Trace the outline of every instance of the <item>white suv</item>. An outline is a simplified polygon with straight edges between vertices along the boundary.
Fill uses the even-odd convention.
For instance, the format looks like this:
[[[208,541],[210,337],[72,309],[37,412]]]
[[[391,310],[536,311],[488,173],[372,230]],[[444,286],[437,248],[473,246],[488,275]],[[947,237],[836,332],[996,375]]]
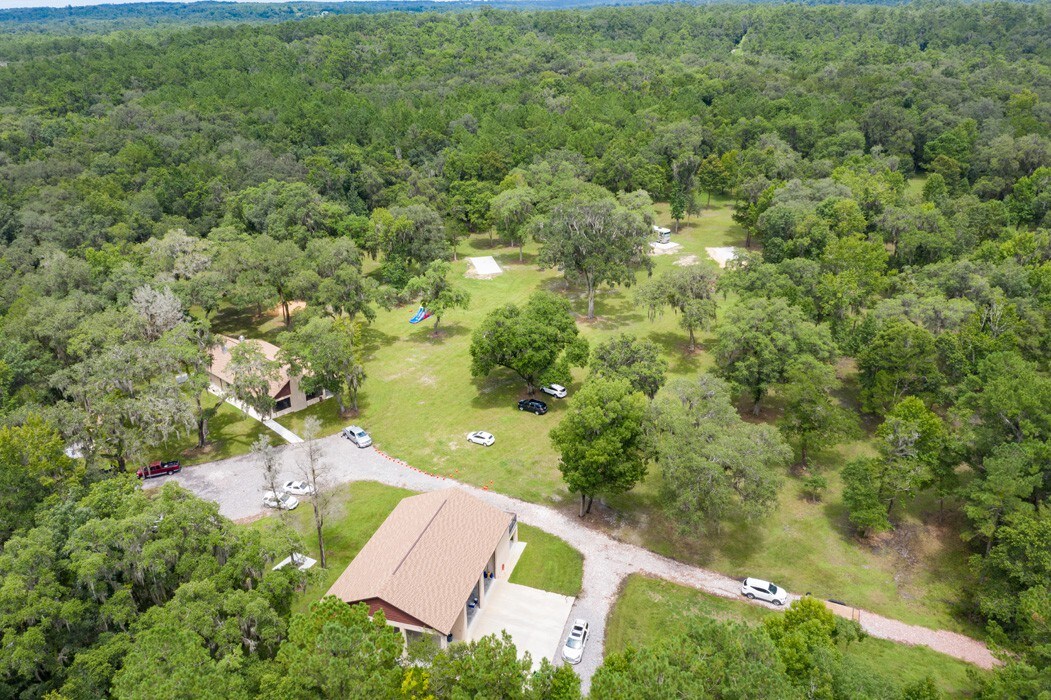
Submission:
[[[542,392],[559,399],[566,398],[568,392],[564,386],[557,384],[551,384],[541,387]]]
[[[744,596],[750,599],[757,599],[777,605],[784,605],[787,601],[787,592],[772,583],[763,580],[752,578],[747,578],[743,581],[741,592]]]

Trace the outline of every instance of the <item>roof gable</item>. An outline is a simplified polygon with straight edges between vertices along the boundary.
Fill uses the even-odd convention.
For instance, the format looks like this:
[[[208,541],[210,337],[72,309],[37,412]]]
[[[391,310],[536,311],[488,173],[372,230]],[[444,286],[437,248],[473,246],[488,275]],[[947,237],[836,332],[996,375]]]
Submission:
[[[242,343],[250,343],[256,345],[268,360],[277,361],[280,350],[277,346],[262,340],[256,339],[233,338],[222,335],[217,335],[218,345],[211,351],[212,363],[209,370],[211,374],[228,383],[233,383],[234,379],[233,374],[229,367],[232,349]],[[289,382],[289,368],[287,364],[282,363],[276,379],[270,382],[270,397],[276,397]]]
[[[461,490],[453,488],[403,499],[366,544],[328,592],[349,603],[378,598],[422,621],[428,626],[444,634],[449,633],[497,545],[508,531],[514,516],[495,508]]]

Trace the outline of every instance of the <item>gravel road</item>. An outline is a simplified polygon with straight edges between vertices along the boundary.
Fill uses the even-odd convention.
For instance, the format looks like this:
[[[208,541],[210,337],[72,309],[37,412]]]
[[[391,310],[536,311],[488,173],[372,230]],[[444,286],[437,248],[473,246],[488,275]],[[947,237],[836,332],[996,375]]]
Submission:
[[[562,538],[584,555],[583,590],[577,599],[569,619],[582,618],[589,620],[592,635],[582,661],[576,668],[587,693],[592,676],[602,660],[606,621],[624,577],[632,573],[643,573],[725,597],[739,599],[740,582],[724,575],[670,559],[637,546],[621,542],[547,506],[531,503],[426,473],[372,448],[360,449],[336,435],[323,439],[325,457],[332,465],[331,479],[335,482],[374,481],[420,492],[456,486],[503,510],[517,513],[521,521]],[[217,502],[223,515],[235,520],[255,516],[261,512],[262,481],[258,464],[248,455],[183,469],[181,473],[147,483],[150,488],[171,478],[201,497]],[[921,645],[987,669],[998,663],[983,643],[959,634],[902,623],[866,611],[830,606],[835,613],[848,617],[854,616],[871,636],[912,645]],[[298,477],[297,463],[302,459],[302,447],[289,445],[276,448],[282,467],[282,480]]]

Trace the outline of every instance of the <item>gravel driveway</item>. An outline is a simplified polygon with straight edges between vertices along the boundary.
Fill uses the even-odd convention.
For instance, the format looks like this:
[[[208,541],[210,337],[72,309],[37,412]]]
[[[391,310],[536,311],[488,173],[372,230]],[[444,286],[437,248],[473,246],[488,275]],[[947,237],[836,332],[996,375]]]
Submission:
[[[583,589],[576,601],[564,634],[575,617],[590,620],[591,636],[581,664],[576,666],[585,693],[589,691],[591,678],[602,659],[606,620],[625,576],[634,573],[643,573],[728,598],[740,599],[740,581],[718,573],[672,560],[637,546],[617,541],[605,534],[585,527],[579,520],[542,505],[531,503],[420,471],[373,448],[360,449],[337,435],[323,438],[325,459],[332,465],[331,478],[334,482],[373,481],[418,491],[430,491],[455,485],[503,510],[517,513],[521,521],[562,538],[584,555]],[[185,469],[181,473],[147,482],[150,488],[171,478],[199,496],[219,503],[221,514],[236,520],[260,514],[263,487],[259,466],[250,454]],[[862,627],[872,636],[912,645],[922,645],[987,669],[998,663],[983,643],[959,634],[910,625],[864,611],[830,606],[839,615],[859,617]],[[282,468],[282,481],[299,477],[298,464],[302,457],[302,447],[288,445],[276,448]]]

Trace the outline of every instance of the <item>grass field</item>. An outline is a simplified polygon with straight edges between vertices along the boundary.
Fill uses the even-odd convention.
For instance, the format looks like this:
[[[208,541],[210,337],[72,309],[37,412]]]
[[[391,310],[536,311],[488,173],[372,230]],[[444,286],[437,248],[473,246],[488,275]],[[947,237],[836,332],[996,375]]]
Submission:
[[[627,579],[608,621],[605,641],[607,653],[621,651],[630,646],[639,647],[650,644],[683,628],[687,618],[695,616],[757,624],[766,616],[780,613],[743,602],[713,596],[668,582],[633,574]],[[912,647],[869,638],[846,648],[845,654],[862,667],[885,676],[890,675],[903,684],[919,680],[930,674],[942,691],[953,697],[967,696],[974,687],[967,673],[974,667],[924,647]]]
[[[527,545],[510,579],[511,582],[569,596],[577,596],[581,592],[583,572],[583,558],[581,554],[559,538],[523,523],[518,523],[519,540]]]
[[[271,437],[273,444],[284,444],[284,440],[257,421],[249,417],[229,404],[223,402],[209,423],[208,444],[203,448],[198,450],[196,430],[191,432],[160,446],[157,450],[156,458],[165,459],[178,455],[185,466],[213,461],[247,453],[259,436],[265,434]],[[221,399],[205,391],[204,400],[209,407],[219,404]]]
[[[381,312],[366,331],[367,378],[360,396],[361,414],[353,420],[371,433],[378,447],[418,467],[524,499],[573,511],[575,504],[563,485],[548,433],[565,413],[568,401],[548,399],[550,412],[543,417],[515,410],[515,402],[525,395],[523,384],[509,371],[498,370],[483,379],[470,377],[470,335],[487,313],[505,303],[522,303],[537,289],[548,289],[571,299],[582,334],[593,344],[625,331],[660,345],[674,377],[690,377],[712,366],[708,335],[701,335],[699,352],[687,353],[687,338],[671,311],[652,321],[634,303],[634,287],[600,291],[596,304],[597,320],[585,321],[586,302],[579,290],[567,286],[559,272],[536,269],[536,247],[526,246],[525,263],[518,263],[518,250],[490,244],[486,235],[462,241],[452,272],[473,297],[469,310],[448,313],[437,336],[429,323],[409,325],[414,306]],[[950,526],[909,516],[894,535],[873,545],[856,542],[848,526],[835,467],[872,447],[859,441],[822,458],[830,486],[824,502],[814,504],[801,499],[799,480],[786,474],[776,509],[759,523],[726,523],[717,531],[685,534],[659,510],[660,475],[655,468],[635,490],[597,505],[592,516],[616,536],[673,557],[732,575],[753,575],[776,580],[790,590],[834,598],[916,624],[976,633],[953,615],[953,606],[966,575],[966,550]],[[655,274],[660,274],[685,255],[707,259],[706,247],[743,243],[743,231],[732,222],[730,202],[717,201],[697,219],[682,226],[672,239],[683,246],[675,255],[654,256]],[[272,313],[256,317],[225,311],[214,320],[219,332],[274,339],[281,323]],[[327,401],[279,421],[296,432],[308,415],[318,415],[327,434],[352,421],[338,417],[335,402]],[[493,255],[506,272],[490,280],[464,278],[468,256]],[[466,433],[486,429],[498,438],[494,447],[482,448],[466,443]],[[570,401],[587,372],[577,369],[570,387]],[[222,452],[231,455],[251,444],[247,436]],[[776,396],[762,415],[763,421],[776,419]],[[670,226],[667,205],[658,205],[658,222]],[[856,385],[848,376],[847,401],[853,401]],[[720,314],[732,303],[720,301]]]
[[[416,492],[372,482],[356,482],[336,488],[324,531],[328,561],[326,569],[315,568],[316,578],[299,597],[295,605],[295,612],[305,611],[311,602],[322,597],[400,501]],[[519,538],[527,544],[510,581],[566,595],[576,595],[580,592],[584,561],[580,554],[560,539],[524,524],[519,523]],[[296,510],[258,520],[250,527],[269,528],[282,517],[302,535],[308,556],[318,558],[317,542],[312,510],[305,500]]]

